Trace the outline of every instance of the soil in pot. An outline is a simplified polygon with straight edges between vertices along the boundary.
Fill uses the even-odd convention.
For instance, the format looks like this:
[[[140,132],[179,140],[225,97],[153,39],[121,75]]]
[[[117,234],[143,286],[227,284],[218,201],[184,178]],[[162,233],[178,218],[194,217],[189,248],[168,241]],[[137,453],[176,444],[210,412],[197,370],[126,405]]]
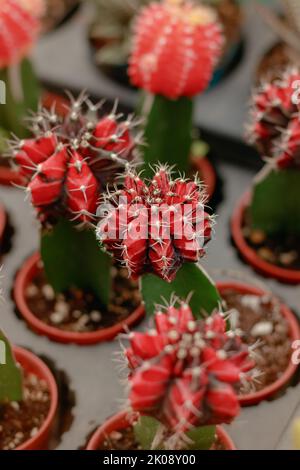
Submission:
[[[244,216],[242,232],[247,243],[256,253],[259,258],[278,267],[296,271],[300,270],[300,238],[292,235],[288,237],[284,236],[267,236],[263,231],[251,228],[251,220],[249,214],[246,209]]]
[[[39,379],[35,374],[25,374],[23,383],[24,393],[22,402],[12,402],[0,406],[0,450],[12,450],[18,447],[36,435],[43,424],[49,412],[50,406],[50,394],[46,381]]]
[[[288,367],[291,359],[292,350],[291,345],[291,340],[289,334],[289,325],[285,317],[282,315],[280,303],[270,294],[266,294],[262,296],[250,294],[243,294],[231,289],[222,290],[222,297],[225,302],[228,309],[232,311],[232,319],[241,332],[244,341],[250,346],[255,345],[256,361],[257,367],[261,374],[250,390],[247,388],[239,388],[240,395],[245,395],[262,390],[272,384],[281,377]]]
[[[106,438],[102,443],[97,450],[133,450],[133,451],[137,450],[141,450],[141,448],[135,437],[134,432],[132,427],[127,427],[127,428],[119,430],[112,431]],[[224,444],[218,436],[216,436],[216,439],[211,449],[212,450],[227,450]]]
[[[88,294],[79,289],[73,289],[64,294],[55,294],[51,286],[47,283],[44,272],[41,265],[38,273],[33,280],[27,287],[25,294],[28,306],[35,316],[44,323],[64,331],[76,332],[80,333],[87,332],[91,332],[110,327],[125,320],[140,304],[141,300],[137,283],[129,279],[127,271],[124,269],[113,268],[113,289],[114,296],[107,310],[99,309],[99,304],[93,294]]]

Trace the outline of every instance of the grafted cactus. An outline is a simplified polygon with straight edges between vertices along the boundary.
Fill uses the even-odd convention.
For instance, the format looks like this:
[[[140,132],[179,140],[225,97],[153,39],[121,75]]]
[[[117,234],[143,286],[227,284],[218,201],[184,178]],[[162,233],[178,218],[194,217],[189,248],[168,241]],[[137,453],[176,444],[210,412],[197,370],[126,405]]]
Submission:
[[[148,164],[162,163],[175,164],[177,171],[187,173],[190,169],[190,155],[192,138],[193,105],[192,98],[198,93],[203,92],[210,82],[214,68],[221,55],[223,46],[223,38],[215,9],[184,0],[165,0],[160,3],[153,3],[141,10],[136,19],[134,30],[133,45],[129,62],[129,73],[132,83],[150,94],[145,99],[143,111],[147,119],[145,134],[146,139],[149,145],[145,150],[144,157],[146,164],[145,171],[148,171]]]
[[[300,75],[298,70],[289,70],[283,75],[281,80],[264,83],[253,95],[253,102],[248,135],[250,142],[256,145],[261,154],[266,160],[266,166],[261,174],[256,180],[253,190],[253,194],[250,209],[253,227],[262,230],[268,235],[300,235],[300,197],[299,193],[300,175],[300,118],[299,107]]]
[[[212,218],[206,213],[204,205],[205,193],[197,181],[190,181],[179,178],[174,180],[168,167],[158,167],[155,174],[147,184],[132,170],[127,176],[123,188],[118,188],[117,193],[107,193],[103,200],[103,215],[97,227],[97,235],[105,249],[111,253],[115,259],[122,262],[134,278],[141,277],[140,285],[146,310],[149,315],[153,314],[155,304],[160,302],[162,297],[166,299],[174,292],[182,298],[187,297],[192,290],[193,294],[190,304],[195,316],[200,318],[205,312],[210,313],[219,306],[220,296],[213,282],[198,264],[205,252],[204,246],[210,238],[212,227]]]
[[[146,449],[161,448],[169,450],[191,448],[209,449],[213,443],[215,435],[215,424],[229,423],[239,414],[240,408],[236,386],[249,386],[255,379],[254,361],[251,357],[252,352],[242,341],[237,331],[226,328],[226,315],[216,310],[209,318],[196,321],[188,304],[175,298],[171,305],[163,308],[157,308],[154,317],[154,327],[144,332],[133,332],[129,334],[129,347],[124,351],[129,366],[128,387],[128,407],[142,416],[135,427],[136,440]]]
[[[24,178],[25,189],[41,223],[41,253],[47,278],[56,292],[65,292],[73,286],[95,294],[105,307],[110,297],[111,274],[109,258],[100,252],[94,232],[90,227],[96,220],[96,210],[101,193],[107,184],[113,184],[125,167],[137,157],[136,144],[140,143],[141,135],[134,135],[133,129],[137,123],[132,116],[124,117],[117,113],[117,107],[99,117],[101,103],[94,105],[83,92],[76,100],[69,94],[70,105],[66,107],[64,115],[57,115],[54,108],[49,111],[42,108],[30,118],[32,138],[23,140],[16,140],[11,143],[14,160]]]

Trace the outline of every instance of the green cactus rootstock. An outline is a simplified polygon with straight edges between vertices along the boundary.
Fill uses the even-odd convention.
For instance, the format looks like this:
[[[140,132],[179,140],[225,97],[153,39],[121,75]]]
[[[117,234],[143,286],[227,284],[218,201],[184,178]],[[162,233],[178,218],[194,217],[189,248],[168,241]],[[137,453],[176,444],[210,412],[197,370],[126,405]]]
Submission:
[[[150,167],[158,163],[173,165],[177,172],[188,174],[190,167],[190,154],[192,142],[193,104],[191,99],[183,97],[173,101],[162,96],[158,95],[153,98],[152,106],[147,118],[145,133],[145,141],[148,143],[144,150],[144,161],[145,163],[143,176],[151,176],[152,172]]]
[[[0,329],[0,405],[5,402],[18,401],[22,400],[22,372],[20,368],[16,362],[10,345],[7,339]]]
[[[65,219],[61,218],[50,232],[43,231],[41,239],[41,254],[47,279],[57,293],[61,293],[73,288],[79,288],[87,292],[93,293],[98,299],[101,305],[106,307],[110,299],[111,287],[111,258],[99,248],[99,244],[94,230],[88,229],[78,230],[73,223]]]

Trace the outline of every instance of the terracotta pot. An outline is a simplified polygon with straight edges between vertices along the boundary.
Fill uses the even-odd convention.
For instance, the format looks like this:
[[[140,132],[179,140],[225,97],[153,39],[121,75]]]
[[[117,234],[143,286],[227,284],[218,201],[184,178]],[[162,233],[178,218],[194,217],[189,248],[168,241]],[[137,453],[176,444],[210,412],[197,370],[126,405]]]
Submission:
[[[44,362],[32,353],[20,347],[14,347],[13,351],[17,361],[25,372],[35,374],[38,378],[44,380],[48,386],[50,394],[50,408],[47,416],[39,431],[31,438],[15,449],[18,450],[46,450],[48,446],[48,442],[51,434],[51,429],[53,425],[58,404],[58,391],[56,382],[51,372]]]
[[[98,428],[89,441],[86,450],[98,450],[101,445],[103,441],[111,432],[115,431],[119,431],[128,427],[131,426],[132,422],[128,417],[127,413],[123,411],[115,415],[114,415]],[[223,444],[226,450],[237,450],[233,442],[226,432],[221,426],[217,426],[217,435],[219,439]]]
[[[209,200],[211,199],[215,191],[217,178],[215,170],[213,166],[207,157],[203,158],[196,158],[192,160],[193,166],[199,173],[199,177],[204,184],[206,188],[206,192]]]
[[[266,261],[259,257],[255,250],[248,244],[243,234],[243,221],[245,212],[250,203],[251,197],[251,193],[247,191],[242,197],[234,211],[231,222],[231,229],[233,240],[242,257],[256,270],[266,276],[274,278],[281,282],[291,284],[296,284],[300,283],[300,270],[296,270],[285,268],[283,268]]]
[[[289,383],[296,371],[298,366],[294,364],[290,361],[286,370],[282,373],[281,377],[274,382],[263,389],[256,392],[250,393],[239,397],[240,405],[245,406],[254,405],[273,396]],[[221,295],[227,290],[232,290],[241,294],[263,296],[267,294],[267,292],[260,288],[239,282],[232,281],[228,282],[217,282],[217,287]],[[285,305],[281,303],[281,313],[286,320],[289,326],[289,335],[292,344],[296,340],[300,340],[300,333],[299,324],[295,316],[289,308]]]
[[[42,98],[43,106],[49,110],[55,103],[56,112],[62,116],[66,113],[66,109],[65,105],[69,102],[65,98],[61,96],[51,92],[45,91]],[[14,170],[9,167],[3,166],[0,165],[0,184],[7,186],[18,185],[22,186],[24,182],[22,177],[20,176],[18,172]]]
[[[20,313],[29,325],[31,329],[41,335],[47,336],[51,340],[62,343],[75,343],[81,345],[89,345],[114,339],[119,333],[124,332],[125,327],[129,328],[142,319],[145,313],[144,307],[141,305],[128,316],[125,320],[110,327],[91,332],[78,332],[64,331],[52,326],[46,324],[35,316],[33,312],[29,308],[26,299],[25,293],[27,287],[39,271],[38,264],[40,257],[39,253],[36,253],[27,259],[18,272],[15,280],[14,289],[14,297],[17,308]]]

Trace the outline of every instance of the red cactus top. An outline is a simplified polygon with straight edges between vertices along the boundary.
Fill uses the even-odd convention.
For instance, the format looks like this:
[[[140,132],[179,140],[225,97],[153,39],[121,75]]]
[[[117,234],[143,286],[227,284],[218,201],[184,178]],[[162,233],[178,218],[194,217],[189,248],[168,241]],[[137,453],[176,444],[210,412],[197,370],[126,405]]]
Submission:
[[[247,136],[250,143],[255,144],[262,156],[264,157],[277,168],[281,169],[300,166],[300,72],[295,69],[290,69],[283,73],[282,79],[271,82],[263,82],[253,94],[251,112],[251,119],[247,131]]]
[[[37,210],[42,223],[54,223],[58,216],[64,216],[72,220],[80,222],[87,222],[95,218],[96,209],[101,190],[107,183],[112,182],[119,173],[136,156],[136,144],[140,136],[134,136],[131,129],[137,124],[131,116],[124,120],[121,115],[116,114],[116,106],[111,112],[99,118],[98,113],[99,105],[93,105],[86,95],[82,94],[77,100],[71,98],[71,102],[63,116],[57,115],[53,108],[50,112],[43,108],[32,119],[33,138],[12,143],[14,159],[22,175],[33,205]]]
[[[182,301],[178,307],[170,306],[164,311],[157,311],[154,318],[155,327],[144,332],[132,332],[129,336],[130,346],[125,352],[129,367],[129,402],[132,409],[144,415],[153,416],[164,424],[174,439],[178,439],[182,433],[188,431],[191,427],[231,422],[240,411],[237,386],[250,384],[255,377],[255,372],[248,374],[255,364],[250,357],[250,351],[240,338],[238,330],[226,330],[226,322],[223,314],[217,312],[203,320],[195,320],[188,305]]]
[[[222,52],[223,44],[223,38],[220,25],[217,20],[216,12],[212,8],[202,5],[196,5],[190,1],[182,0],[165,0],[160,3],[152,3],[143,9],[137,19],[134,30],[133,46],[129,64],[129,75],[133,84],[154,94],[160,94],[171,99],[176,99],[183,96],[191,97],[206,89],[211,79],[214,67]]]
[[[18,62],[24,57],[25,57],[37,38],[40,28],[40,23],[38,19],[38,14],[41,10],[41,8],[28,8],[33,6],[30,0],[24,1],[26,0],[0,0],[0,68],[4,68]],[[41,5],[41,0],[37,4],[37,6]]]
[[[152,272],[165,280],[170,281],[174,279],[178,270],[184,262],[197,262],[205,253],[204,246],[211,237],[212,219],[205,211],[204,205],[205,195],[200,182],[184,180],[184,178],[172,179],[172,173],[168,167],[159,167],[153,178],[147,185],[134,171],[130,171],[125,179],[124,188],[106,196],[105,201],[110,205],[104,206],[107,212],[97,229],[97,233],[105,248],[126,266],[130,274],[135,278],[146,272]]]

